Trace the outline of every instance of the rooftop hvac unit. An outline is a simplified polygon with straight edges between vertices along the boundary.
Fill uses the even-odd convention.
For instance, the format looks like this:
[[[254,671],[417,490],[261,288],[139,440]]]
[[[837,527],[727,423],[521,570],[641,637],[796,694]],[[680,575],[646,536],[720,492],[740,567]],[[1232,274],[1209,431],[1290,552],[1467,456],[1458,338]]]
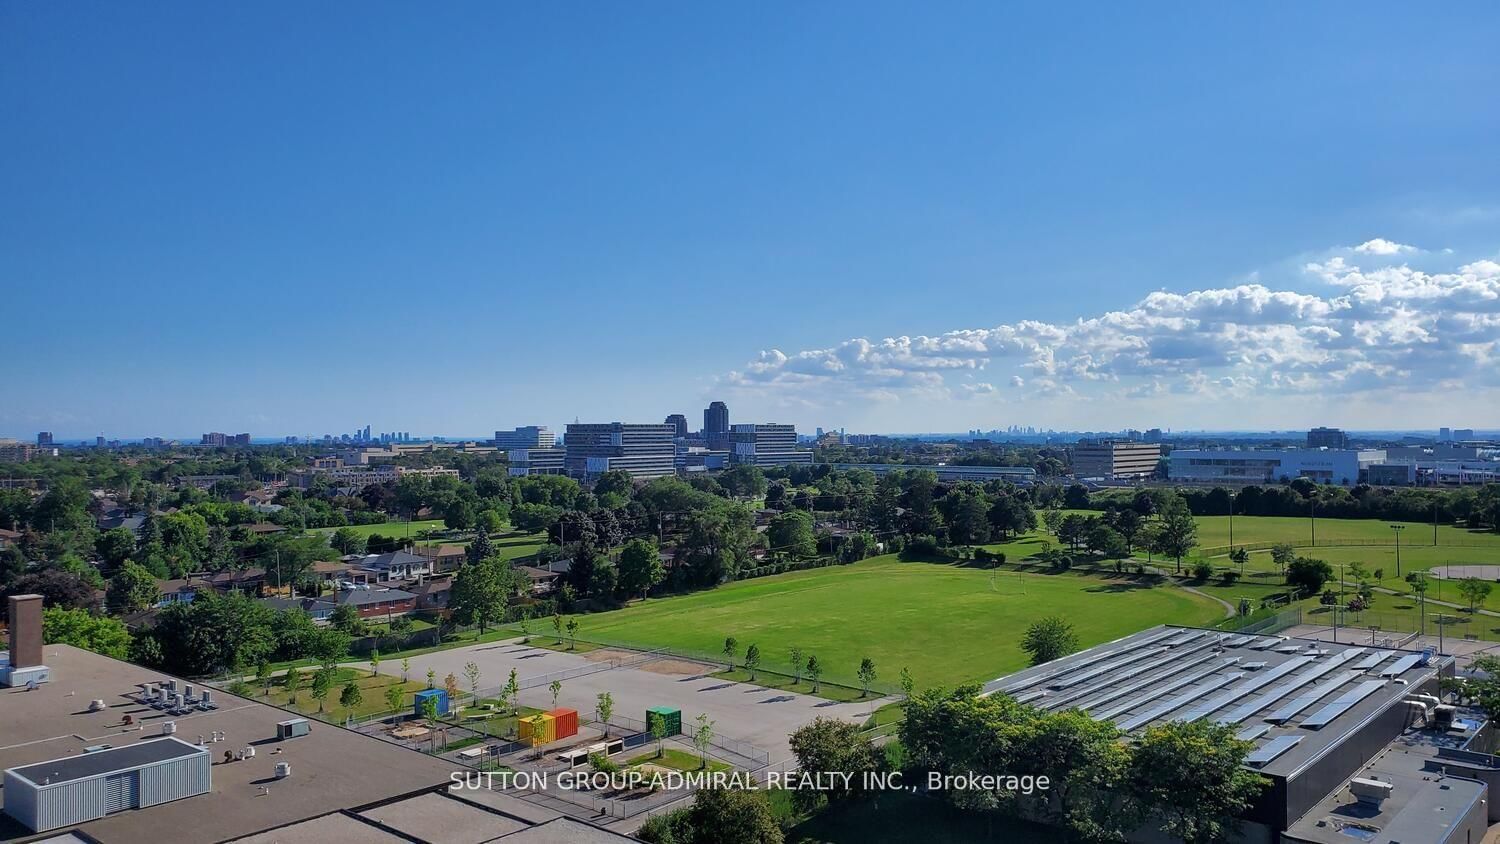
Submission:
[[[306,718],[296,718],[277,723],[277,739],[283,740],[310,735],[310,725]]]
[[[274,770],[274,776],[278,779],[289,777],[291,773],[290,762],[276,762]]]
[[[175,721],[164,721],[161,729],[162,735],[172,735],[176,733],[177,727]]]
[[[1448,730],[1453,727],[1456,714],[1456,707],[1447,704],[1444,704],[1434,707],[1434,725],[1437,730]]]
[[[1360,803],[1377,806],[1384,800],[1391,796],[1393,789],[1392,784],[1369,778],[1354,778],[1350,783],[1350,790]]]
[[[174,692],[176,691],[177,683],[175,679],[168,679],[165,681],[165,685],[168,690]]]
[[[193,685],[189,684],[184,684],[183,693],[185,697],[190,698],[194,696],[194,689]]]
[[[208,688],[202,691],[201,700],[203,704],[213,704],[212,692]]]

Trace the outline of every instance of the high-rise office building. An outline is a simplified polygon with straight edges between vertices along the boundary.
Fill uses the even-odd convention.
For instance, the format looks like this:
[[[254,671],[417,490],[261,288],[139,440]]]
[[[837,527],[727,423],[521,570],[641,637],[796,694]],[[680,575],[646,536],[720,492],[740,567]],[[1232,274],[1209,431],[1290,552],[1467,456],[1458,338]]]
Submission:
[[[39,446],[52,446],[54,441],[54,436],[52,432],[38,432],[36,440],[36,444]]]
[[[494,444],[497,448],[509,451],[528,449],[548,449],[555,446],[556,434],[545,426],[521,426],[508,431],[495,430]]]
[[[1308,431],[1307,438],[1307,448],[1347,449],[1349,445],[1349,440],[1347,436],[1341,429],[1324,427],[1316,427]]]
[[[726,403],[719,401],[713,401],[704,411],[703,437],[711,449],[728,449],[730,425],[728,409]]]
[[[1450,427],[1441,427],[1439,433],[1438,441],[1445,442],[1451,442],[1453,439],[1452,431]]]
[[[635,479],[650,479],[675,475],[674,427],[664,424],[630,424],[615,422],[611,423],[574,423],[567,425],[565,435],[565,466],[568,474],[576,478],[591,479],[611,470],[626,470]]]
[[[1476,439],[1475,433],[1475,429],[1454,429],[1452,433],[1454,441],[1464,441]]]
[[[688,434],[687,420],[684,414],[671,414],[665,417],[665,424],[673,426],[676,438],[686,438]]]
[[[1112,440],[1096,442],[1080,442],[1073,448],[1072,465],[1074,476],[1082,478],[1126,478],[1143,477],[1151,474],[1156,470],[1161,457],[1161,447],[1159,443],[1148,443]]]
[[[798,448],[795,426],[788,424],[764,423],[760,424],[737,424],[732,426],[729,436],[731,441],[729,454],[731,463],[752,465],[765,468],[793,464],[809,464],[813,462],[812,451]]]

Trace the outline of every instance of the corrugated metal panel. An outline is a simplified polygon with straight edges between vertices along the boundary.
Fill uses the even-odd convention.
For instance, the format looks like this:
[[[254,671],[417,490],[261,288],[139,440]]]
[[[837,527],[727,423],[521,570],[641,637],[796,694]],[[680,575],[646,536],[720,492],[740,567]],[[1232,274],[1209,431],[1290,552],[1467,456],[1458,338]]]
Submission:
[[[206,753],[146,767],[140,770],[140,796],[138,805],[142,808],[210,791],[210,759]]]
[[[5,812],[29,829],[36,830],[36,820],[37,796],[35,788],[26,780],[8,772],[4,776],[4,794]]]
[[[105,816],[106,796],[104,776],[55,785],[55,787],[38,787],[37,794],[36,832],[44,831],[97,819]]]

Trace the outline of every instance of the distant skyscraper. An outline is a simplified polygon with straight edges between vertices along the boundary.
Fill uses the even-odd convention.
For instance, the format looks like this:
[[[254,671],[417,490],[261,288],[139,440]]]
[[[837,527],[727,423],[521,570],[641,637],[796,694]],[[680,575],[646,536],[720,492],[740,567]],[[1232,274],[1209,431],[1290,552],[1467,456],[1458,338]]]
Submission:
[[[49,446],[53,445],[54,439],[52,432],[39,432],[37,435],[36,442],[38,446]]]
[[[1453,440],[1453,436],[1451,428],[1447,427],[1441,427],[1439,433],[1439,441],[1446,442],[1450,442]]]
[[[676,438],[686,438],[688,435],[688,427],[686,418],[684,414],[671,414],[665,417],[665,424],[674,426]]]
[[[555,444],[556,433],[545,426],[525,426],[516,428],[510,431],[495,431],[494,443],[496,447],[505,450],[544,449],[552,448]]]
[[[1318,427],[1310,430],[1307,436],[1307,447],[1314,448],[1347,449],[1349,445],[1348,436],[1341,430],[1336,428]]]
[[[1460,441],[1472,440],[1476,438],[1474,429],[1453,429],[1453,440]]]
[[[729,413],[726,403],[719,401],[714,401],[704,410],[703,436],[710,449],[727,450],[729,441],[730,424],[729,419]]]
[[[95,448],[104,448],[106,444],[106,441],[104,436],[101,435],[96,437]]]

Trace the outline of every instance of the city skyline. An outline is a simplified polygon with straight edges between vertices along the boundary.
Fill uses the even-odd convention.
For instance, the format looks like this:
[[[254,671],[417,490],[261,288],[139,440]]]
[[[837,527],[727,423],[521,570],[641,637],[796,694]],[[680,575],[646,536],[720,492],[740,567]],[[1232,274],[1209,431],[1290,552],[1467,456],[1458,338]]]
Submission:
[[[0,109],[28,116],[0,141],[0,281],[12,319],[0,339],[9,366],[0,429],[14,436],[181,436],[226,429],[309,434],[344,430],[351,414],[399,431],[484,432],[511,425],[578,419],[654,422],[722,398],[744,419],[873,431],[957,431],[1018,421],[1054,429],[1276,427],[1435,427],[1434,405],[1483,425],[1500,407],[1495,361],[1500,342],[1500,163],[1491,150],[1500,115],[1487,105],[1500,76],[1485,39],[1495,8],[1197,8],[1165,24],[1116,7],[1085,14],[960,4],[943,17],[893,5],[678,10],[669,18],[465,4],[360,17],[338,3],[282,14],[245,7],[225,17],[184,3],[129,9],[13,5],[0,32],[10,71]]]

